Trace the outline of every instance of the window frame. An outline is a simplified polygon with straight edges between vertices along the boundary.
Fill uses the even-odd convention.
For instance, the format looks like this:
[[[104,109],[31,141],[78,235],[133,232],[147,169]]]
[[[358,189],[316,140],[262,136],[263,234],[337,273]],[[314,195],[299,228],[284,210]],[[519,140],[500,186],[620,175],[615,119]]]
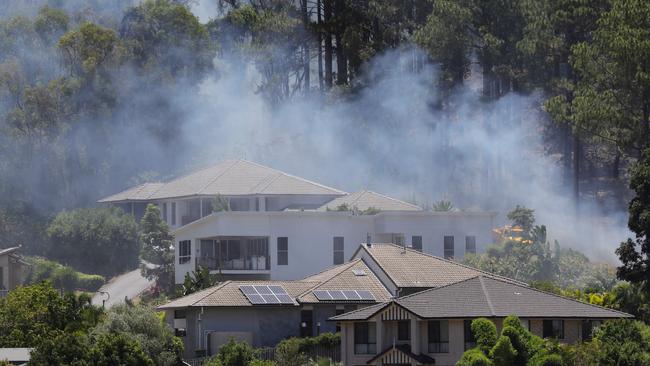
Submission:
[[[345,245],[345,241],[343,236],[334,236],[333,239],[333,264],[335,265],[339,265],[345,263],[345,251],[344,253]],[[337,249],[337,244],[340,244],[340,250],[338,247]],[[336,256],[339,255],[340,257]]]
[[[411,248],[418,251],[422,252],[423,250],[423,245],[422,236],[420,235],[413,235],[411,238]],[[417,245],[416,244],[417,241]]]
[[[278,266],[282,265],[283,266],[288,265],[288,237],[277,237],[276,240],[277,263]],[[281,248],[281,244],[282,244],[284,248]]]
[[[463,319],[464,337],[464,349],[465,351],[472,348],[476,347],[476,340],[474,335],[471,330],[471,324],[474,319],[465,319],[464,321]]]
[[[427,341],[428,353],[449,353],[449,324],[448,320],[432,320],[427,322]],[[431,336],[437,333],[436,338]],[[434,329],[434,325],[437,325],[437,329]],[[435,338],[435,342],[431,340]],[[446,332],[442,331],[446,329]]]
[[[410,341],[411,339],[411,321],[409,320],[400,320],[398,321],[397,322],[397,341]]]
[[[560,340],[565,340],[565,328],[564,319],[544,319],[543,322],[542,332],[543,338],[554,338]],[[549,336],[548,332],[549,328],[550,323],[550,329],[551,333]],[[556,327],[557,324],[560,327]]]
[[[376,328],[376,322],[354,322],[353,336],[354,354],[363,355],[371,355],[377,353]]]
[[[474,235],[466,235],[465,238],[465,254],[476,254],[477,250],[476,249],[476,236]],[[474,248],[470,250],[470,242],[472,242],[473,247]],[[472,239],[471,241],[468,239]]]
[[[192,241],[190,240],[182,240],[178,242],[179,246],[178,254],[178,264],[185,264],[191,261],[192,253]],[[184,245],[188,245],[187,246],[184,251]],[[187,251],[187,253],[183,252]]]
[[[176,215],[176,206],[177,206],[176,202],[172,202],[171,205],[171,225],[176,225],[177,218]]]
[[[454,236],[452,235],[445,235],[443,238],[443,258],[448,259],[454,259],[455,253],[455,243]],[[449,249],[447,244],[451,244],[451,248]],[[448,255],[448,252],[451,252],[451,255]],[[448,239],[450,239],[449,243]]]

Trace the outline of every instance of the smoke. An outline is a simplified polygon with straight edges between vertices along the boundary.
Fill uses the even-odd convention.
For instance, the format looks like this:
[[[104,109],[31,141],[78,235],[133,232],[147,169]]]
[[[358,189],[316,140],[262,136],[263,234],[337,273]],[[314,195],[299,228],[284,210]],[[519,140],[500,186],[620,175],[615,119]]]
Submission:
[[[496,101],[484,102],[475,86],[481,78],[475,77],[443,99],[435,86],[438,79],[436,65],[412,63],[426,58],[418,48],[410,47],[380,54],[369,62],[351,90],[322,94],[317,90],[318,76],[312,71],[312,90],[279,103],[271,103],[259,89],[263,79],[254,65],[237,54],[220,54],[214,59],[215,71],[198,81],[182,80],[166,87],[152,88],[149,80],[128,67],[121,68],[114,81],[116,107],[110,115],[98,121],[88,121],[67,137],[70,146],[84,146],[76,155],[91,168],[80,170],[68,188],[89,202],[143,180],[165,178],[230,158],[244,158],[351,192],[361,189],[369,189],[425,206],[443,198],[451,200],[457,208],[496,211],[501,223],[505,222],[505,213],[518,204],[535,209],[538,223],[547,224],[550,239],[558,239],[562,246],[580,249],[594,259],[614,261],[614,249],[629,233],[625,226],[626,214],[596,202],[581,202],[578,210],[557,163],[545,153],[543,135],[550,122],[540,108],[545,96],[540,94],[525,95],[509,94]],[[33,172],[46,168],[47,161],[36,156],[27,174],[18,175],[42,194],[37,198],[46,202],[52,192],[38,188],[43,176]],[[203,20],[214,10],[202,1],[192,6]],[[122,14],[123,8],[115,7],[115,14]],[[165,123],[171,120],[180,121],[175,125]],[[102,162],[109,156],[108,167]]]

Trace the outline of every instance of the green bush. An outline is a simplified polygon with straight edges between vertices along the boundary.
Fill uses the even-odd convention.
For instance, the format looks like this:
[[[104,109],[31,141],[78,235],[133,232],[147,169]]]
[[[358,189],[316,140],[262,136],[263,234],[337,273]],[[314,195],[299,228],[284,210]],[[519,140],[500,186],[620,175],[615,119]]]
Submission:
[[[493,348],[489,351],[490,355],[493,360],[495,365],[514,365],[517,352],[511,343],[509,338],[506,336],[500,336]]]
[[[56,262],[42,258],[30,257],[26,259],[31,265],[27,273],[25,282],[28,284],[33,284],[45,281],[50,281],[56,287],[67,291],[82,290],[93,292],[99,289],[105,282],[105,278],[100,275],[87,274],[76,271],[72,268]]]
[[[479,318],[472,321],[471,326],[471,330],[476,340],[477,345],[483,353],[488,354],[497,342],[497,330],[495,324],[491,321],[487,319],[483,318]]]
[[[220,347],[217,355],[204,364],[204,366],[249,366],[256,358],[256,351],[246,342],[238,342],[231,338],[228,342]]]
[[[309,360],[305,353],[305,347],[304,340],[299,338],[290,338],[280,342],[276,347],[275,352],[275,358],[278,366],[289,366],[304,365]]]
[[[494,366],[491,360],[477,348],[473,348],[463,353],[461,359],[457,362],[456,366]]]
[[[250,362],[249,366],[275,366],[277,365],[274,361],[270,360],[265,360],[255,359]]]
[[[529,364],[531,366],[564,366],[563,360],[561,356],[557,354],[551,354],[549,355],[541,355],[532,359]]]

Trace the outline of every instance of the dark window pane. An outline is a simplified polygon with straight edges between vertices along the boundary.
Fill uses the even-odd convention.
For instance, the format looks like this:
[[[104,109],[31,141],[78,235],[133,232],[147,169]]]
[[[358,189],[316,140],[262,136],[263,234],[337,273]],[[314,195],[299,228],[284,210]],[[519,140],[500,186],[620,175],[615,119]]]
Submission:
[[[404,321],[399,321],[398,324],[398,340],[403,341],[410,340],[410,322],[411,321],[408,320]]]
[[[277,240],[277,264],[280,265],[288,265],[288,238],[286,237],[278,237]]]
[[[465,251],[466,253],[475,254],[476,252],[476,237],[474,236],[466,236],[465,240],[466,242]]]
[[[444,236],[444,258],[451,259],[455,258],[454,257],[454,237],[452,236]]]
[[[342,237],[334,237],[333,240],[333,264],[337,265],[340,264],[344,263],[344,238]]]
[[[412,236],[412,248],[419,251],[422,251],[422,236]]]

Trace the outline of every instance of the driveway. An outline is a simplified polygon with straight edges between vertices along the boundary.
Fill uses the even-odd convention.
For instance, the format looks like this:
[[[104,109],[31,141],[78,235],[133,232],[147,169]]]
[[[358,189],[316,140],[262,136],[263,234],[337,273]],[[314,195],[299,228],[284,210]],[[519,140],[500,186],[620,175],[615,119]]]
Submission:
[[[113,305],[125,303],[125,297],[131,300],[136,297],[149,288],[154,285],[154,281],[150,281],[141,275],[140,268],[113,278],[107,283],[102,286],[95,294],[92,299],[92,304],[100,306],[102,305],[102,300],[106,299],[107,295],[101,292],[107,292],[110,296],[106,301],[105,307],[109,308]]]

